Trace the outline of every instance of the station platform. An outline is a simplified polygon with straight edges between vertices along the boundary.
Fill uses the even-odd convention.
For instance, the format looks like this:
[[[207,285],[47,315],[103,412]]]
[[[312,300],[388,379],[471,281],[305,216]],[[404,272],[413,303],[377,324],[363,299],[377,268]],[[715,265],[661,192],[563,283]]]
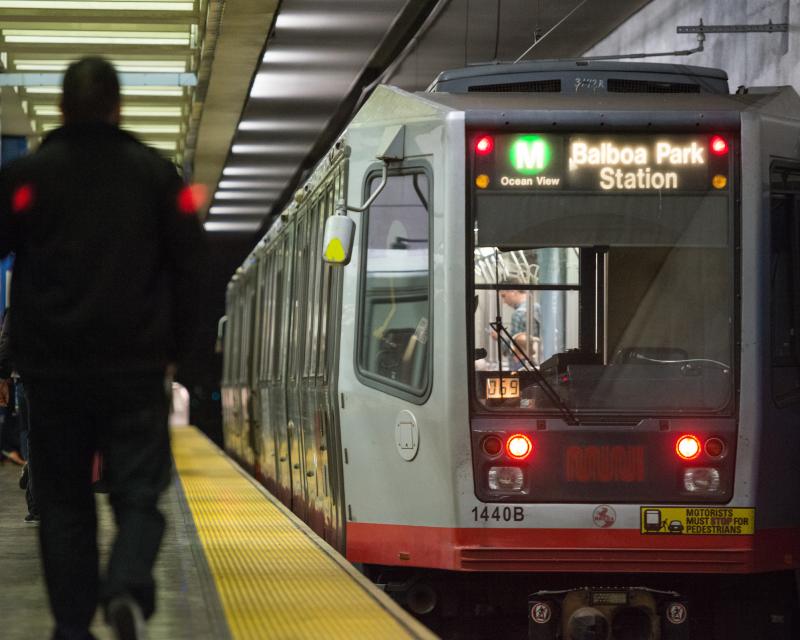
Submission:
[[[158,609],[149,624],[150,640],[205,640],[337,638],[432,638],[436,637],[364,577],[193,427],[176,427],[172,437],[176,474],[161,503],[169,524],[155,570],[158,587]],[[49,637],[52,627],[38,553],[37,527],[22,522],[26,512],[23,492],[18,487],[19,467],[7,463],[0,468],[0,636],[5,640],[26,640]],[[106,557],[113,534],[113,518],[105,495],[97,495],[101,557]],[[91,631],[100,640],[110,640],[113,636],[97,614]]]

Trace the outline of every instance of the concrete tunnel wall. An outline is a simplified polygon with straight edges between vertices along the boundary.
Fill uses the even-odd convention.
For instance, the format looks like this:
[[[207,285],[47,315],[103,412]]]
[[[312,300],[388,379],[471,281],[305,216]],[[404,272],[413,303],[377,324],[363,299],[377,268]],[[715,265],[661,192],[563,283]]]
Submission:
[[[728,73],[730,90],[734,93],[738,86],[763,86],[792,85],[800,93],[800,0],[654,0],[594,47],[585,52],[586,56],[600,55],[662,52],[695,48],[697,44],[696,34],[677,34],[677,26],[697,26],[701,18],[705,25],[724,25],[765,24],[771,19],[773,23],[789,23],[789,31],[785,33],[746,33],[706,34],[705,51],[687,56],[666,56],[640,59],[644,62],[664,62],[721,68]]]

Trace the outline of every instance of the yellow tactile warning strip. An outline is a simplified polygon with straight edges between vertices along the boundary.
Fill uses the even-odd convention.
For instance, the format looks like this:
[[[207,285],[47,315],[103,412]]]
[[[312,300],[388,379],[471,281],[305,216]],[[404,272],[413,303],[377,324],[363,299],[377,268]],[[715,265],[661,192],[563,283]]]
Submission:
[[[234,640],[246,639],[369,638],[431,638],[435,637],[360,574],[319,537],[231,461],[201,433],[190,427],[176,427],[171,433],[176,468]]]

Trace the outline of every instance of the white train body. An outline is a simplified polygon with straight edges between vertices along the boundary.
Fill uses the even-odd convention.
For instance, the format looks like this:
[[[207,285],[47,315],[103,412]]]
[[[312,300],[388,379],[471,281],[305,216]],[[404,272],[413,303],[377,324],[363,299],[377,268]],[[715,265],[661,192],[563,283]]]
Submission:
[[[800,426],[798,345],[775,345],[787,329],[777,316],[800,288],[800,266],[793,283],[776,272],[778,223],[773,212],[787,201],[800,203],[800,100],[789,87],[741,95],[713,92],[614,95],[591,74],[569,94],[447,90],[448,81],[467,82],[494,73],[485,69],[442,77],[438,92],[417,94],[382,86],[373,93],[296,201],[261,242],[229,286],[224,393],[226,447],[354,563],[463,572],[741,574],[796,570],[800,565]],[[321,262],[322,224],[341,197],[357,208],[379,182],[381,146],[402,131],[402,157],[388,160],[388,187],[365,213],[350,213],[357,230],[349,266],[330,266]],[[683,202],[691,209],[678,231],[665,221],[655,242],[656,214],[628,211],[612,233],[600,221],[569,244],[557,212],[580,206],[587,220],[607,203],[641,196],[642,212],[663,195],[663,214],[679,216]],[[516,321],[498,294],[519,289],[527,295],[527,338],[539,346],[526,365],[493,338]],[[700,303],[688,289],[682,318],[700,318],[693,336],[673,312],[682,299],[664,281],[686,277],[678,263],[696,255],[697,278],[718,283]],[[546,143],[553,171],[506,176],[500,151],[515,143],[513,136],[526,136],[529,166]],[[639,243],[658,244],[659,263],[634,274]],[[507,449],[513,435],[525,435],[534,447],[528,458],[515,459]],[[675,450],[679,438],[693,435],[701,451],[687,461]],[[598,183],[588,184],[590,173],[569,174],[577,160],[595,168]],[[690,344],[656,343],[664,327]],[[717,159],[708,148],[718,134],[729,147]],[[546,211],[555,222],[527,222],[528,211]],[[481,157],[476,145],[483,135],[498,148]],[[645,290],[655,282],[666,297],[651,301]],[[639,301],[630,311],[617,311],[625,294]],[[549,282],[546,247],[559,265]],[[800,261],[800,237],[787,244],[789,253]],[[547,397],[542,374],[565,406]],[[498,400],[485,397],[497,383],[504,389]],[[800,234],[800,204],[789,228]],[[656,65],[639,65],[643,79]],[[715,172],[727,181],[711,187]]]

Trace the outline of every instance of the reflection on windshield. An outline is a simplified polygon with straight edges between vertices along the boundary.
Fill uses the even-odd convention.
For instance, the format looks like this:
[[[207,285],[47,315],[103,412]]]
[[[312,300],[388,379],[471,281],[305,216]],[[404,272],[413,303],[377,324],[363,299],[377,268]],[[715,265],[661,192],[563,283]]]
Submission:
[[[571,411],[715,411],[726,407],[732,390],[731,359],[732,306],[731,255],[727,246],[594,246],[578,247],[476,247],[474,258],[475,297],[474,327],[476,394],[487,408]]]

